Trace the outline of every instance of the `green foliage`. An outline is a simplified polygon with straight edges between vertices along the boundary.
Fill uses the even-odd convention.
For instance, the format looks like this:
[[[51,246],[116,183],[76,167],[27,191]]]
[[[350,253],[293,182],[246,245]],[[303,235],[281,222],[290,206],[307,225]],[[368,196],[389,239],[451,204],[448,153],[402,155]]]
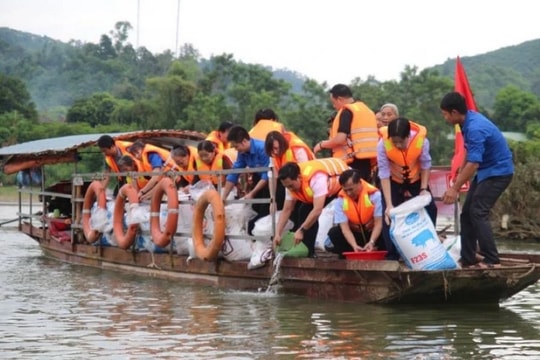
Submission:
[[[520,164],[518,163],[525,164],[532,163],[536,161],[540,160],[540,137],[535,140],[528,141],[522,142],[518,142],[510,141],[509,144],[513,152],[514,160],[515,163]]]
[[[38,37],[8,29],[0,29],[0,73],[5,73],[23,80],[27,85],[31,95],[40,110],[59,105],[72,106],[76,99],[86,98],[97,92],[111,92],[117,84],[129,83],[138,88],[143,88],[147,77],[164,75],[174,56],[168,51],[155,56],[143,47],[135,50],[127,41],[128,35],[131,25],[125,22],[118,22],[111,34],[112,38],[107,35],[102,35],[97,44],[74,42],[66,44],[46,38]]]
[[[330,107],[329,95],[325,88],[313,80],[308,79],[304,84],[302,90],[302,94],[293,94],[290,107],[279,113],[281,119],[289,129],[291,129],[305,141],[309,145],[313,145],[319,141],[328,137],[328,120],[334,114],[334,110]]]
[[[165,77],[151,78],[147,80],[148,93],[153,101],[157,106],[155,108],[156,112],[155,117],[151,124],[153,129],[158,129],[173,128],[177,121],[183,118],[184,114],[184,109],[190,104],[194,97],[196,92],[196,85],[192,82],[187,80],[181,76],[173,75]]]
[[[184,112],[185,116],[177,121],[174,128],[195,130],[207,133],[211,130],[217,128],[222,121],[228,121],[233,118],[231,110],[227,107],[224,96],[220,95],[206,95],[202,93],[197,93],[191,103],[185,108]]]
[[[535,222],[540,214],[540,163],[537,159],[527,163],[517,163],[515,167],[515,171],[512,182],[508,188],[497,202],[493,210],[493,218],[500,219],[503,214],[510,214],[512,220],[516,220],[527,226],[529,221]],[[532,233],[528,233],[525,237],[531,237],[538,236]],[[540,146],[536,148],[540,151]],[[517,230],[520,227],[516,226]]]
[[[496,94],[503,88],[512,84],[523,91],[531,92],[540,98],[540,38],[514,46],[510,46],[477,56],[460,58],[466,70],[471,87],[478,105],[489,110],[493,109]],[[432,67],[442,75],[453,79],[455,70],[455,59],[451,59],[440,65]]]
[[[108,93],[96,93],[89,98],[78,100],[75,103],[69,110],[67,114],[67,122],[71,123],[82,122],[86,122],[93,127],[100,124],[103,125],[110,124],[112,115],[119,103],[120,102]]]
[[[133,28],[129,22],[117,22],[115,25],[115,31],[111,31],[110,34],[114,40],[114,48],[116,52],[121,52],[125,48],[127,39],[128,39],[129,31],[133,29]]]
[[[20,113],[14,111],[12,112],[4,113],[0,114],[0,145],[5,146],[15,144],[20,141],[19,140],[20,127],[28,122]]]
[[[528,124],[526,134],[529,139],[536,141],[540,141],[540,122],[536,121],[538,122],[530,123]]]
[[[494,120],[503,131],[512,131],[525,132],[527,128],[527,124],[531,121],[538,122],[540,119],[540,100],[533,94],[523,91],[512,85],[502,89],[496,96],[496,102],[494,107],[495,111],[493,117]]]
[[[0,141],[9,143],[61,134],[96,132],[100,129],[123,131],[130,129],[182,128],[208,132],[213,129],[222,121],[229,120],[249,128],[252,124],[254,113],[261,108],[273,108],[287,128],[294,131],[308,143],[313,144],[327,137],[327,120],[334,112],[329,101],[326,83],[320,84],[293,72],[282,70],[279,76],[270,68],[236,61],[232,54],[223,54],[202,60],[198,51],[190,44],[183,45],[178,59],[169,51],[154,55],[143,47],[136,49],[128,42],[131,25],[126,22],[118,22],[109,34],[101,36],[98,43],[76,43],[64,44],[48,39],[37,40],[17,31],[0,31],[0,69],[7,69],[22,79],[15,88],[19,92],[20,84],[27,83],[36,102],[43,104],[54,103],[56,110],[42,113],[41,119],[46,125],[32,125],[32,119],[17,112],[6,112],[0,118]],[[354,97],[363,101],[375,111],[388,101],[397,104],[402,115],[427,126],[434,164],[448,164],[453,151],[453,141],[447,138],[453,132],[440,115],[439,102],[444,94],[453,89],[453,74],[455,63],[450,61],[440,66],[420,71],[414,66],[405,66],[399,80],[381,82],[371,76],[364,80],[357,78],[350,84]],[[538,137],[539,128],[532,125],[540,120],[540,105],[537,97],[526,92],[527,86],[503,88],[492,103],[495,109],[493,118],[505,130],[527,131],[530,137]],[[506,56],[505,60],[489,60],[491,67],[479,68],[475,57],[463,59],[474,88],[482,89],[476,93],[478,105],[483,112],[490,108],[482,103],[482,90],[494,94],[492,87],[476,86],[474,78],[484,79],[496,88],[509,83],[522,84],[523,79],[537,79],[540,85],[540,72],[529,68],[535,64],[535,59],[519,60],[520,68],[509,72],[506,67],[512,57]],[[534,44],[523,45],[534,54]],[[282,78],[293,79],[296,74],[295,84]]]
[[[30,121],[37,122],[37,112],[34,103],[33,103],[24,83],[19,79],[4,75],[0,73],[0,114],[15,112],[17,112]]]

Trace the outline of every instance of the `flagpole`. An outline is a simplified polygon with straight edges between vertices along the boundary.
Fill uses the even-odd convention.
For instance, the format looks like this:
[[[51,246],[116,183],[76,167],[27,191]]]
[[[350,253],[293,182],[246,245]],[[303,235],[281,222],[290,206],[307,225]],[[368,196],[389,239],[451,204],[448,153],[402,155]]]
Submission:
[[[176,30],[176,45],[175,43],[176,56],[178,59],[179,55],[179,30],[180,12],[180,0],[177,0],[177,11]]]
[[[468,110],[472,110],[477,111],[477,109],[465,70],[459,56],[457,56],[456,61],[455,75],[454,90],[464,96],[465,98]],[[464,141],[460,126],[456,124],[455,127],[455,135],[454,154],[451,165],[451,180],[455,181],[458,172],[465,162],[466,158],[466,150],[464,145]],[[460,214],[459,203],[459,195],[456,199],[454,211],[455,223],[455,234],[459,235],[459,218]]]
[[[138,0],[137,3],[137,26],[136,45],[136,49],[140,48],[139,47],[139,43],[140,27],[140,0]]]

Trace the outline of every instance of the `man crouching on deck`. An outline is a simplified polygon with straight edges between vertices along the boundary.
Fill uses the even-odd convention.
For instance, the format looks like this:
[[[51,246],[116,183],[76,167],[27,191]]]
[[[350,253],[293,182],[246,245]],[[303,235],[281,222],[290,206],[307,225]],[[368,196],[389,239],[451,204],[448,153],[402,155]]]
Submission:
[[[382,206],[381,193],[378,189],[362,179],[359,171],[354,169],[343,171],[339,178],[339,182],[342,188],[335,203],[334,210],[334,223],[338,225],[331,228],[328,233],[328,238],[325,244],[326,250],[341,255],[345,252],[354,251],[371,251],[383,245],[381,240],[382,226]]]
[[[298,164],[291,162],[286,163],[279,171],[278,179],[287,190],[283,209],[279,217],[274,238],[274,246],[281,244],[281,234],[294,208],[297,200],[301,202],[298,218],[300,225],[294,235],[295,244],[303,242],[308,249],[308,257],[315,257],[315,241],[318,230],[318,219],[325,205],[336,197],[341,188],[338,179],[339,175],[349,168],[345,162],[338,158],[325,158],[308,161]]]

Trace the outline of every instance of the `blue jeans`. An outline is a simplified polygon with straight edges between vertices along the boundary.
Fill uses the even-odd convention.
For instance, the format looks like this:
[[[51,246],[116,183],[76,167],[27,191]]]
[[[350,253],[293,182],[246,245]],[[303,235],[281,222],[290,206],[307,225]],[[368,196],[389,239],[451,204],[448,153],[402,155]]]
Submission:
[[[476,263],[476,257],[477,243],[481,254],[484,257],[484,262],[488,264],[497,264],[500,262],[489,219],[489,214],[492,208],[500,196],[511,182],[513,175],[491,177],[478,183],[475,177],[467,194],[460,218],[461,232],[461,260],[463,265],[471,265]]]

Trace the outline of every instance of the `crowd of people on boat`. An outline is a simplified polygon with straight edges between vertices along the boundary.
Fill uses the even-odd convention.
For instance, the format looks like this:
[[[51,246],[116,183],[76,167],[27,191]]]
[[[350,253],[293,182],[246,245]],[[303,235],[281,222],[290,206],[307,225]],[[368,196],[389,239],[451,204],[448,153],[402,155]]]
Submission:
[[[318,230],[318,221],[325,206],[334,200],[334,226],[329,230],[325,245],[326,250],[340,254],[351,251],[387,250],[386,259],[396,260],[400,257],[389,235],[390,211],[411,197],[430,194],[429,178],[432,165],[427,128],[401,115],[397,105],[388,102],[374,112],[367,104],[354,98],[350,87],[338,83],[329,90],[329,96],[336,113],[328,122],[328,138],[320,140],[312,147],[284,125],[272,109],[262,109],[256,112],[251,130],[226,120],[196,146],[178,145],[169,150],[138,140],[134,142],[116,141],[106,134],[97,141],[105,160],[107,173],[144,172],[145,176],[118,178],[136,187],[140,201],[149,199],[156,184],[169,170],[179,173],[175,180],[178,189],[185,192],[199,180],[207,180],[222,190],[221,197],[226,200],[234,189],[240,189],[242,199],[267,199],[271,197],[270,189],[276,189],[273,203],[253,202],[252,207],[256,214],[249,222],[248,231],[250,235],[256,221],[276,210],[281,210],[273,239],[276,246],[281,242],[281,234],[288,220],[293,220],[294,241],[307,245],[309,257],[315,257],[315,240]],[[444,203],[455,203],[462,185],[470,179],[471,183],[461,215],[462,266],[496,266],[500,263],[489,220],[489,213],[498,198],[511,182],[513,171],[512,155],[500,130],[482,114],[467,109],[465,98],[457,92],[450,92],[440,102],[441,114],[447,122],[461,127],[467,150],[466,158],[457,177],[442,199]],[[237,173],[219,174],[221,170],[271,167],[272,171],[253,172],[244,177]],[[435,226],[437,209],[433,197],[425,209]],[[324,149],[332,152],[330,157],[316,158]],[[476,256],[478,249],[484,260],[479,262]],[[196,175],[192,171],[208,171]],[[108,176],[102,185],[107,186]]]

